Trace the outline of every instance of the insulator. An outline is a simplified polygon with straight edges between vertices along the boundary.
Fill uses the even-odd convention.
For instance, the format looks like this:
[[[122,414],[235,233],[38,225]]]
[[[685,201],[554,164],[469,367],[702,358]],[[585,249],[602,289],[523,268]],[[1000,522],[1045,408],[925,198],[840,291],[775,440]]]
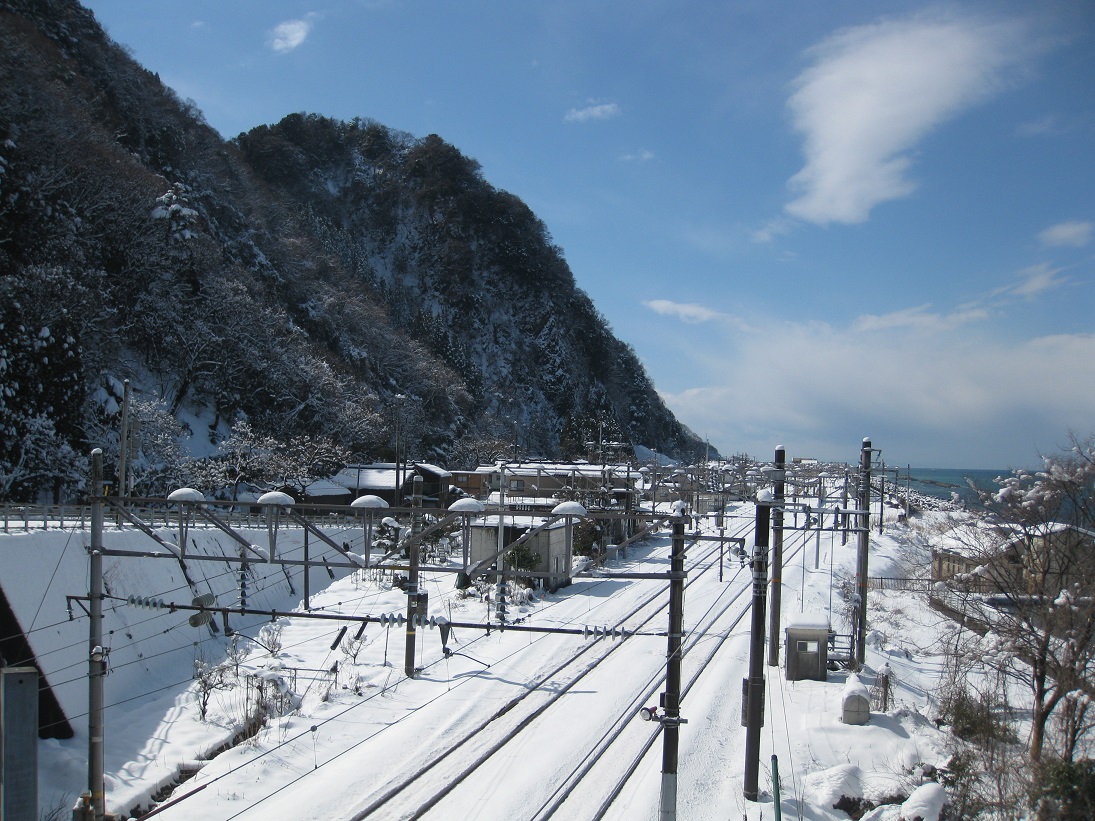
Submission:
[[[332,644],[330,648],[332,651],[336,649],[342,640],[345,635],[347,631],[347,626],[343,626],[338,633]]]

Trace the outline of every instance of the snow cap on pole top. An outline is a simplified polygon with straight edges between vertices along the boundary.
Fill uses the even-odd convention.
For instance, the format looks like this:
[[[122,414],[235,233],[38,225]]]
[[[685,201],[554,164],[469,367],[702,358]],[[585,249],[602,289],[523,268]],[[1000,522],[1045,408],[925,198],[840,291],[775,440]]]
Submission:
[[[260,496],[257,500],[258,503],[264,505],[273,505],[282,506],[295,504],[293,497],[286,493],[278,491],[271,491]]]
[[[485,511],[485,507],[479,500],[469,497],[465,497],[455,501],[447,508],[451,512],[462,512],[477,513]]]
[[[192,488],[188,488],[184,487],[171,492],[167,498],[171,501],[189,501],[193,502],[200,501],[205,501],[204,494],[197,490]]]
[[[550,513],[555,516],[578,516],[583,517],[588,515],[586,508],[579,503],[574,501],[564,501],[555,506]]]
[[[369,494],[358,497],[351,501],[351,507],[358,508],[386,508],[390,506],[385,500],[375,495]]]

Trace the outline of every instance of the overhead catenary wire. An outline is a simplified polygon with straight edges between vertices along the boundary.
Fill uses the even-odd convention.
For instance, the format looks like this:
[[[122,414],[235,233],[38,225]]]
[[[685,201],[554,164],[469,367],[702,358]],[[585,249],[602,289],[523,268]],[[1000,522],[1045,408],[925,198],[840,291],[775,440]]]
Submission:
[[[231,770],[218,776],[210,782],[207,782],[199,787],[199,789],[204,789],[208,784],[213,783],[230,774],[230,773],[249,765],[249,764],[262,758],[266,755],[282,747],[286,744],[291,743],[304,735],[302,732],[301,734],[280,744],[276,747],[266,751],[252,759],[239,765]],[[397,686],[399,682],[393,683],[395,684],[387,685],[378,692],[374,694],[367,699],[352,705],[340,712],[323,720],[319,726],[340,717],[351,710],[355,709],[368,703],[374,698],[382,696],[391,688]],[[338,753],[319,765],[320,769],[321,769],[327,764],[356,748],[389,727],[394,726],[394,722],[393,725],[385,725],[369,736],[360,740],[354,744]],[[170,802],[172,806],[184,799],[189,795],[196,794],[197,790],[196,790]],[[291,783],[295,783],[315,771],[314,770],[310,770],[295,778]],[[470,644],[486,639],[490,634],[490,630],[487,633],[474,639],[467,644]],[[610,581],[606,579],[603,581],[594,581],[589,583],[592,587]],[[508,655],[514,655],[521,652],[524,652],[527,648],[522,647],[514,650],[514,651]],[[474,737],[475,733],[474,732],[470,732],[463,737],[465,741],[469,740]],[[459,686],[466,682],[474,679],[474,676],[473,676],[452,686]],[[258,803],[261,803],[272,796],[268,795],[250,806],[254,806]],[[657,591],[650,597],[652,598],[660,594],[665,591]],[[585,649],[592,647],[596,644],[596,642],[588,644]],[[509,709],[509,705],[508,705],[498,712],[504,712]],[[455,751],[456,748],[451,748],[445,755]],[[528,688],[525,692],[526,695],[534,690]],[[276,791],[279,792],[289,785],[285,785]],[[397,720],[397,723],[407,717],[406,715],[402,718]],[[464,742],[462,741],[457,744],[457,748]],[[436,698],[442,698],[441,693]],[[439,659],[435,664],[440,662],[442,659]],[[584,648],[581,652],[585,652]],[[417,707],[414,712],[417,712]],[[540,638],[546,637],[545,635]],[[272,793],[272,795],[277,793]]]

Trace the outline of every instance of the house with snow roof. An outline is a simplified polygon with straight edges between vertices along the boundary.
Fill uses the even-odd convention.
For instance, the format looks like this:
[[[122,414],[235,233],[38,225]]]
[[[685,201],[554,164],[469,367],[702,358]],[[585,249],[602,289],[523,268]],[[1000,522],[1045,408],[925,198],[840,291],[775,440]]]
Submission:
[[[1025,528],[998,528],[996,544],[988,546],[978,543],[968,544],[954,539],[947,548],[932,549],[931,582],[958,583],[970,592],[984,594],[1042,594],[1048,588],[1064,589],[1076,581],[1081,574],[1089,575],[1092,560],[1095,556],[1095,532],[1073,525],[1058,523],[1049,523]]]
[[[362,495],[376,495],[393,507],[410,507],[413,501],[414,479],[416,475],[422,477],[423,506],[433,508],[447,508],[450,500],[451,472],[435,465],[423,462],[414,462],[409,464],[385,463],[351,464],[344,467],[330,481],[344,489],[347,494],[346,503]]]

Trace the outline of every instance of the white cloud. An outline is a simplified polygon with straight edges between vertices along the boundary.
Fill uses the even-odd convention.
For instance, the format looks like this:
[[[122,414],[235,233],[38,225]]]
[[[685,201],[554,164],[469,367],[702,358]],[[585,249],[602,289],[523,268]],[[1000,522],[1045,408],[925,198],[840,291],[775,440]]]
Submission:
[[[882,315],[862,315],[856,318],[851,327],[853,331],[866,333],[891,331],[898,329],[915,329],[921,332],[937,333],[950,330],[988,318],[988,311],[982,308],[972,307],[963,308],[947,313],[932,313],[927,310],[929,306],[925,305],[897,311]]]
[[[1058,268],[1052,268],[1045,263],[1025,269],[1019,273],[1020,281],[1010,289],[1009,294],[1029,299],[1055,288],[1066,282],[1066,279],[1058,277],[1062,269]]]
[[[792,229],[792,221],[782,217],[777,217],[770,220],[759,228],[754,230],[750,235],[755,243],[767,244],[773,241],[776,237],[787,234]]]
[[[605,103],[601,104],[592,104],[582,108],[571,108],[564,116],[565,122],[585,122],[597,120],[609,120],[620,115],[623,111],[617,103]]]
[[[287,53],[294,50],[304,43],[312,29],[315,15],[310,13],[303,19],[285,21],[277,25],[268,33],[267,44],[274,51],[280,53]]]
[[[1022,58],[1022,29],[1018,24],[959,19],[917,18],[856,27],[839,32],[813,49],[814,63],[799,76],[788,104],[795,128],[803,134],[806,165],[789,180],[789,187],[800,195],[785,207],[791,215],[816,224],[864,222],[877,204],[910,195],[917,185],[908,175],[913,149],[932,129],[1000,89],[1005,70]]]
[[[650,300],[642,303],[648,308],[661,315],[675,317],[689,324],[696,324],[719,319],[722,315],[706,307],[693,304],[674,303],[668,300]]]
[[[821,322],[789,322],[756,319],[757,333],[720,332],[720,322],[705,323],[701,329],[681,329],[671,343],[682,358],[681,372],[701,375],[693,387],[662,395],[677,417],[725,453],[743,451],[766,457],[777,443],[785,443],[792,454],[854,459],[857,442],[870,435],[890,463],[993,468],[1035,464],[1038,450],[1052,450],[1071,428],[1085,434],[1091,431],[1090,407],[1095,407],[1095,334],[1057,335],[1026,339],[1011,338],[1009,328],[980,322],[975,308],[934,313],[921,306],[876,317],[861,317],[844,327]],[[677,306],[683,315],[691,307],[697,315],[726,316],[699,306]]]
[[[1068,279],[1058,275],[1065,269],[1052,267],[1046,263],[1041,263],[1018,271],[1015,276],[1015,281],[993,291],[988,295],[988,299],[997,303],[1016,297],[1028,300],[1067,283]]]
[[[624,162],[648,162],[655,159],[655,155],[652,151],[646,150],[641,150],[636,152],[622,154],[619,159]]]
[[[1042,231],[1039,235],[1039,240],[1046,246],[1066,246],[1081,247],[1085,246],[1090,242],[1095,231],[1095,223],[1088,221],[1067,221],[1052,226]]]
[[[692,303],[678,303],[668,300],[659,299],[645,301],[641,304],[660,315],[678,319],[687,324],[692,325],[713,322],[718,323],[726,327],[746,332],[753,332],[755,329],[741,318]]]
[[[1041,119],[1027,122],[1019,125],[1016,130],[1017,135],[1026,138],[1030,138],[1058,133],[1059,127],[1055,116],[1051,115]]]

